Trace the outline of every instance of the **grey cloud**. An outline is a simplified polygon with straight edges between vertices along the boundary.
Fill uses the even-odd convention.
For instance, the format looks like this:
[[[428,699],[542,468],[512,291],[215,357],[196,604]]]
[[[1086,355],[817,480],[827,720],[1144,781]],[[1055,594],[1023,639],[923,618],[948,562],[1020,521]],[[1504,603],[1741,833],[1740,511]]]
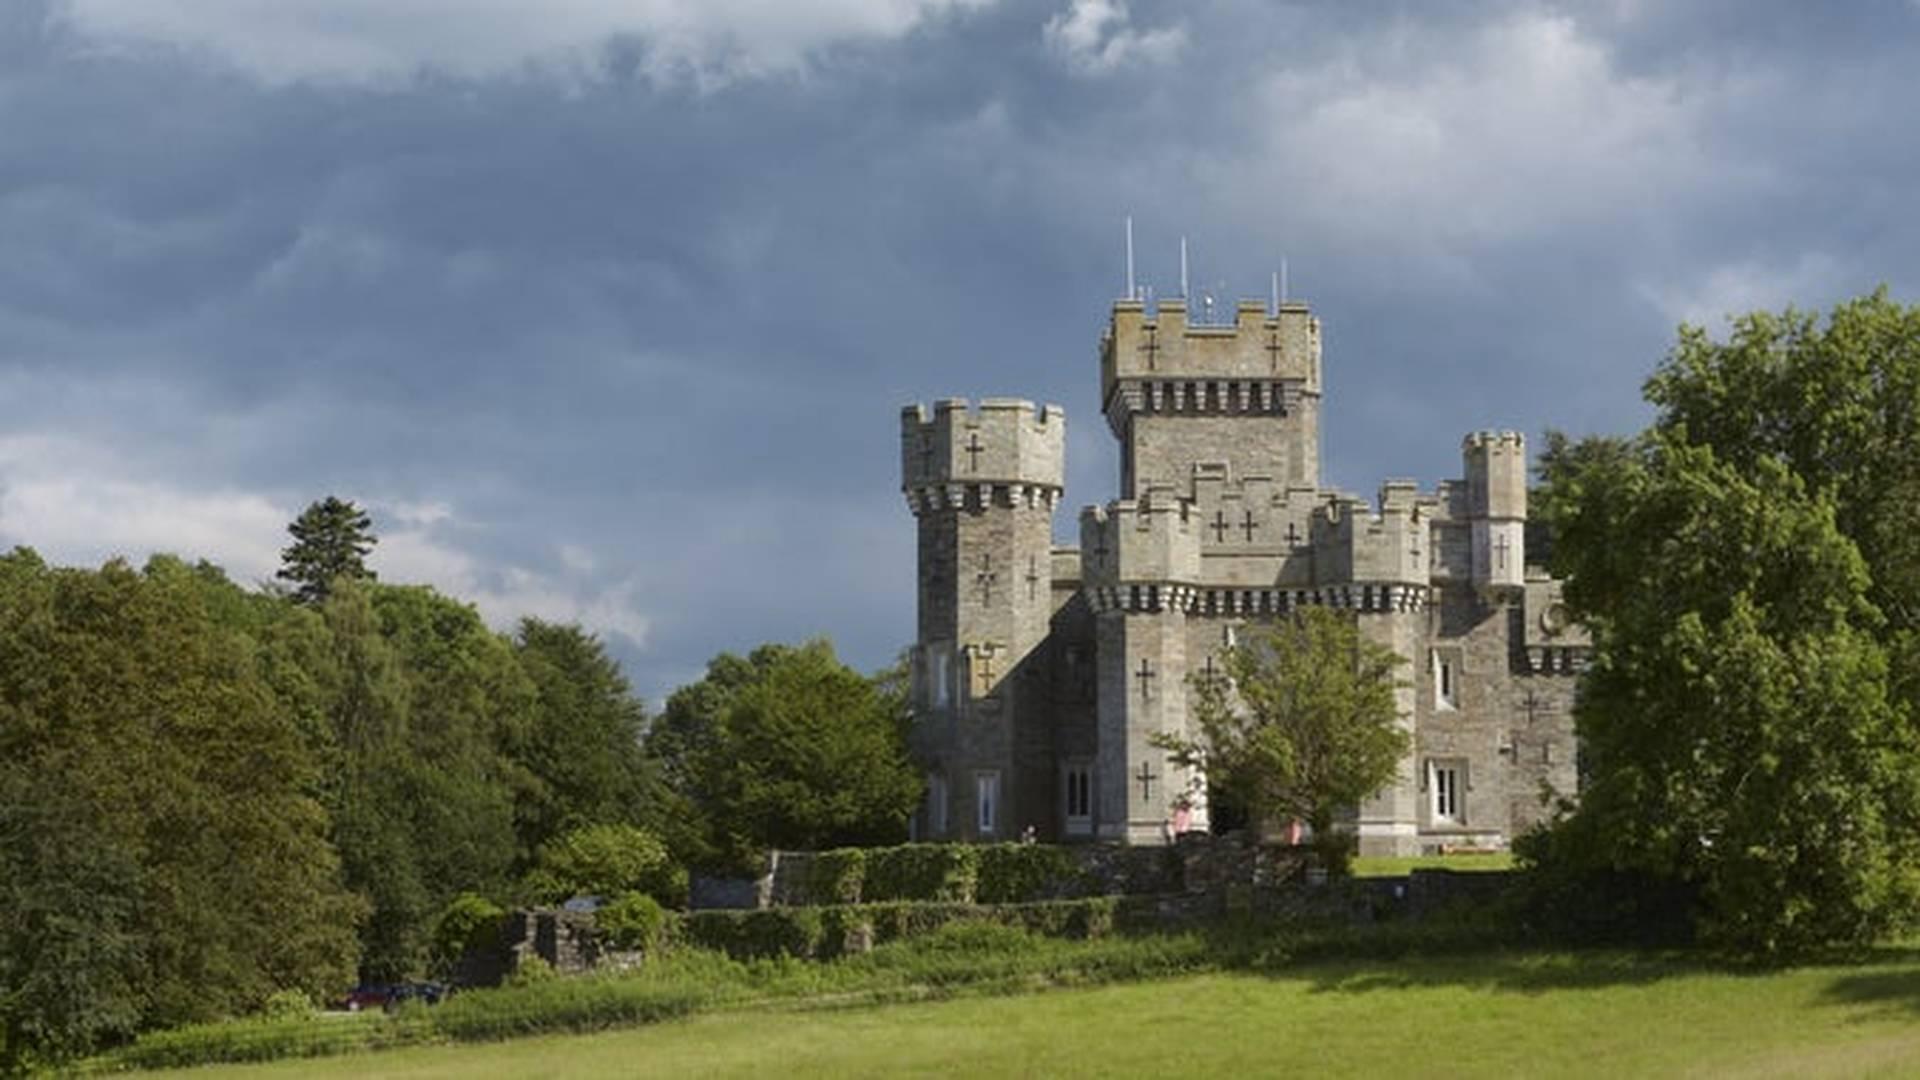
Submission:
[[[912,631],[912,521],[895,494],[895,409],[905,401],[1005,393],[1064,403],[1071,421],[1069,505],[1107,499],[1115,484],[1112,442],[1098,414],[1094,342],[1121,281],[1120,219],[1135,215],[1142,272],[1164,295],[1175,285],[1178,237],[1190,236],[1198,284],[1261,296],[1281,256],[1327,323],[1331,479],[1366,493],[1383,477],[1450,475],[1462,431],[1480,426],[1617,430],[1645,420],[1636,392],[1681,314],[1789,297],[1814,306],[1885,280],[1913,294],[1920,249],[1907,194],[1920,146],[1903,121],[1917,41],[1907,5],[1823,18],[1800,6],[1539,5],[1366,7],[1213,0],[1130,4],[1132,27],[1183,26],[1186,44],[1174,58],[1084,79],[1047,49],[1043,26],[1068,5],[998,5],[822,55],[805,76],[663,88],[615,41],[592,79],[439,76],[338,85],[264,84],[181,52],[109,53],[29,4],[0,20],[0,433],[80,439],[116,474],[159,491],[249,494],[286,507],[329,490],[397,504],[445,504],[452,517],[420,533],[418,559],[475,588],[530,604],[609,597],[648,629],[614,641],[638,684],[656,697],[718,650],[827,631],[857,663],[881,664]],[[33,543],[36,522],[4,519],[0,530]]]

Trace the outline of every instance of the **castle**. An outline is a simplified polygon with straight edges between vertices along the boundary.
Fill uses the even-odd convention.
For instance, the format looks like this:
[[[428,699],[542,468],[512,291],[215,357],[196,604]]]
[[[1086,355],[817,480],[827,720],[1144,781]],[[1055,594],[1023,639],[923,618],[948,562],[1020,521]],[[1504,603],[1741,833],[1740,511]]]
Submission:
[[[1312,604],[1354,611],[1363,632],[1408,660],[1397,699],[1414,739],[1396,780],[1352,813],[1362,854],[1415,854],[1447,847],[1500,847],[1546,813],[1545,793],[1572,795],[1577,785],[1571,699],[1588,641],[1558,601],[1559,584],[1526,562],[1527,455],[1521,435],[1478,431],[1463,441],[1463,477],[1422,493],[1413,482],[1386,481],[1376,505],[1320,486],[1321,324],[1304,303],[1241,301],[1228,325],[1190,322],[1184,300],[1117,300],[1101,344],[1101,392],[1106,421],[1121,447],[1120,499],[1080,511],[1080,547],[1055,547],[1052,520],[1063,490],[1065,417],[1058,407],[1000,398],[905,407],[901,427],[903,489],[918,524],[918,611],[912,743],[929,785],[915,828],[921,839],[1094,839],[1131,844],[1165,844],[1176,832],[1209,827],[1202,788],[1150,742],[1156,732],[1188,730],[1194,673],[1215,671],[1239,628]]]

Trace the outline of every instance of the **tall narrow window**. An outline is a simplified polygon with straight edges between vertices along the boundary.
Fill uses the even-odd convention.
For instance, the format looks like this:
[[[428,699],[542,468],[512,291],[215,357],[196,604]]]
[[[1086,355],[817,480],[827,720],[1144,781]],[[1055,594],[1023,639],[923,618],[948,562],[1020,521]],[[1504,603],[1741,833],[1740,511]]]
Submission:
[[[935,707],[943,708],[948,706],[950,702],[950,651],[943,645],[933,645],[932,649],[934,662],[932,666],[933,698]]]
[[[1458,655],[1450,650],[1435,649],[1432,653],[1432,671],[1435,707],[1444,710],[1458,708]]]
[[[976,797],[977,833],[982,836],[991,836],[997,832],[1000,776],[998,772],[982,772],[976,774]]]
[[[1091,768],[1085,765],[1068,765],[1064,775],[1065,801],[1065,831],[1071,835],[1088,835],[1092,830]]]
[[[928,777],[927,800],[927,819],[930,834],[934,836],[946,836],[949,826],[949,802],[947,778],[941,774],[932,774]]]
[[[1459,823],[1463,820],[1461,812],[1462,776],[1464,770],[1458,761],[1430,761],[1428,768],[1429,791],[1431,802],[1431,815],[1434,822],[1449,823]]]

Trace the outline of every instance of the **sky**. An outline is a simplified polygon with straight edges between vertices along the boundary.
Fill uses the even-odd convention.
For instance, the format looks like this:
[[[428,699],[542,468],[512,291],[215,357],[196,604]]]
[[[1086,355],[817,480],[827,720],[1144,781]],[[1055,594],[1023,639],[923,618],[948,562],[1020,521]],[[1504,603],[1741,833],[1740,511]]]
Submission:
[[[1649,419],[1638,390],[1685,320],[1724,335],[1729,315],[1758,308],[1821,308],[1884,284],[1901,301],[1920,301],[1920,4],[1638,0],[1319,3],[1204,0],[0,0],[0,540],[75,566],[166,551],[217,562],[244,584],[270,580],[298,510],[331,492],[373,512],[381,580],[435,585],[507,631],[523,616],[578,623],[598,634],[653,703],[721,652],[827,634],[857,667],[882,666],[914,633],[914,523],[898,491],[898,408],[945,397],[1018,396],[1065,406],[1069,488],[1055,533],[1117,490],[1116,446],[1098,414],[1096,341],[1124,280],[1123,221],[1133,217],[1141,283],[1174,295],[1184,235],[1196,293],[1264,297],[1278,265],[1325,322],[1325,481],[1370,497],[1389,476],[1433,483],[1458,472],[1460,436],[1480,427],[1625,433]]]

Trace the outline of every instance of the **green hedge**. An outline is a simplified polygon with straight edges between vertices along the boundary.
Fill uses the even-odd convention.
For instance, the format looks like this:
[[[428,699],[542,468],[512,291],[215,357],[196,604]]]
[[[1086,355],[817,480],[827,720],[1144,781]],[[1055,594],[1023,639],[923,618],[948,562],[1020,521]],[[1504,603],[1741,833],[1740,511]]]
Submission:
[[[1091,883],[1077,860],[1064,848],[1053,845],[1007,843],[980,847],[976,900],[981,903],[1022,903],[1080,895],[1090,891]]]
[[[930,935],[955,924],[984,924],[1019,928],[1046,937],[1086,939],[1102,937],[1113,931],[1123,898],[1102,897],[1085,899],[1015,904],[980,905],[967,903],[899,901],[823,907],[795,907],[750,911],[700,911],[684,917],[679,928],[682,942],[725,952],[738,960],[779,957],[830,958],[861,950],[855,941],[878,945]]]
[[[805,881],[804,902],[811,905],[826,905],[899,901],[974,903],[1020,903],[1079,896],[1095,891],[1089,876],[1067,848],[1054,845],[1006,843],[989,845],[941,844],[912,844],[873,849],[843,848],[814,853]]]
[[[681,921],[680,938],[687,943],[718,950],[739,959],[785,956],[812,956],[820,954],[825,932],[824,908],[784,907],[752,911],[700,911],[687,914]]]
[[[979,848],[971,845],[949,844],[908,844],[866,852],[866,874],[861,894],[863,901],[923,901],[967,903],[974,899],[979,869]]]
[[[154,1032],[92,1063],[96,1071],[175,1068],[335,1055],[446,1041],[488,1041],[552,1032],[583,1032],[655,1022],[692,1013],[718,996],[716,990],[695,986],[659,986],[636,979],[556,978],[533,986],[459,994],[431,1009],[412,1006],[391,1017],[374,1011],[363,1016],[336,1016],[224,1022]]]
[[[818,852],[814,855],[808,880],[808,897],[813,904],[845,904],[858,903],[862,899],[867,863],[867,850],[859,848],[842,848]]]

